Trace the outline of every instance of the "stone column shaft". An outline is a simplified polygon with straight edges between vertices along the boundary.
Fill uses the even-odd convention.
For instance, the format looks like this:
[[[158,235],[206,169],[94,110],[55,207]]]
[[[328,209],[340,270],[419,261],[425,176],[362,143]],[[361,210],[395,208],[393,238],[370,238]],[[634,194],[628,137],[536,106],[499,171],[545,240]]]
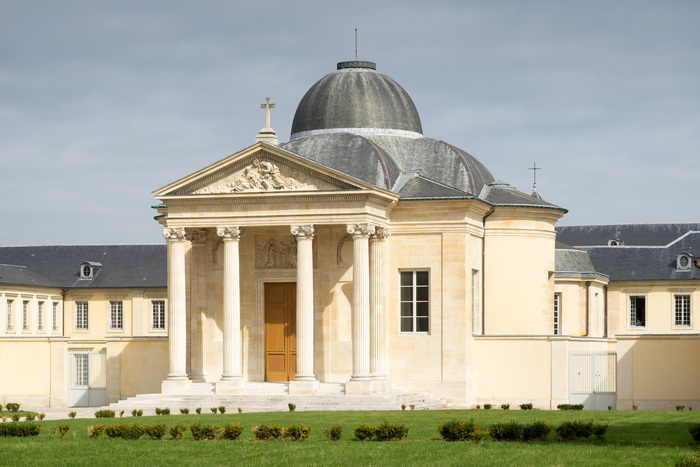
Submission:
[[[297,359],[295,381],[315,381],[314,366],[314,302],[313,271],[313,245],[314,229],[312,225],[296,226],[291,226],[291,232],[297,239],[297,283],[296,306],[296,355]]]
[[[371,224],[347,225],[347,232],[353,236],[353,295],[352,318],[353,364],[353,370],[351,381],[359,381],[370,380],[370,313],[369,246],[369,236],[374,233],[375,227]]]
[[[383,380],[387,378],[386,357],[386,331],[385,300],[384,272],[385,262],[385,241],[391,233],[387,227],[377,227],[369,242],[370,286],[370,373],[373,379]]]
[[[191,381],[202,382],[206,381],[205,361],[206,347],[205,325],[206,321],[205,312],[206,289],[205,272],[205,255],[207,234],[207,230],[191,230],[187,229],[187,237],[191,244],[190,277],[190,376]]]
[[[222,381],[235,381],[242,380],[240,309],[240,279],[239,246],[241,231],[239,227],[217,228],[217,234],[223,238],[224,247],[223,322],[223,368]]]
[[[169,372],[166,380],[176,381],[187,380],[186,367],[186,302],[185,251],[185,228],[169,228],[165,227],[162,232],[167,241],[167,256],[168,320],[169,359]]]

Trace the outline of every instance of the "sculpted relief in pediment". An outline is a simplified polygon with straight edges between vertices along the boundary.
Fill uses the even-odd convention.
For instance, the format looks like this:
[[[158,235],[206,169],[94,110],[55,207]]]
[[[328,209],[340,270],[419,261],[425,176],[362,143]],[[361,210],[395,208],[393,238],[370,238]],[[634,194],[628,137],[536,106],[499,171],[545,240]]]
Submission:
[[[195,191],[196,194],[257,192],[282,191],[312,191],[337,189],[333,185],[297,170],[292,169],[283,165],[278,165],[262,158],[256,158],[251,164],[236,172],[212,184]]]

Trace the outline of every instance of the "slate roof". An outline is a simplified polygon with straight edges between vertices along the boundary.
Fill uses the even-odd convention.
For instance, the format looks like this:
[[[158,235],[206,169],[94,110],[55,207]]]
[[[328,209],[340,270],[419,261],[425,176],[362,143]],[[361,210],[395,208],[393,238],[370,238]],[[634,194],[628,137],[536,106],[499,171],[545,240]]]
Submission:
[[[48,246],[0,247],[0,284],[25,285],[61,288],[165,288],[167,284],[167,254],[166,245],[104,245],[100,246]],[[95,267],[92,279],[81,279],[79,272],[80,265],[87,261],[101,263],[102,267]]]
[[[687,253],[693,256],[700,256],[700,224],[694,223],[682,224],[637,224],[615,225],[565,226],[557,227],[557,240],[570,244],[587,252],[596,270],[610,276],[610,281],[661,280],[693,280],[700,279],[700,269],[694,266],[687,270],[679,270],[676,266],[677,256],[682,253]],[[624,243],[620,246],[608,246],[608,239],[618,238]]]

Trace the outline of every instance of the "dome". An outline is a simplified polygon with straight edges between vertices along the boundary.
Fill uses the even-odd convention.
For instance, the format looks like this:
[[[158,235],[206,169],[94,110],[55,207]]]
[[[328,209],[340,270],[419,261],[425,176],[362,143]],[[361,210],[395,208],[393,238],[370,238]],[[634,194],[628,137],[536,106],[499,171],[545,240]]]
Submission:
[[[375,63],[363,61],[352,61],[337,63],[337,70],[325,76],[312,86],[302,98],[297,108],[292,124],[291,139],[322,133],[334,133],[339,132],[361,134],[367,133],[378,134],[392,134],[417,137],[422,136],[422,127],[416,107],[407,92],[391,78],[377,71]]]

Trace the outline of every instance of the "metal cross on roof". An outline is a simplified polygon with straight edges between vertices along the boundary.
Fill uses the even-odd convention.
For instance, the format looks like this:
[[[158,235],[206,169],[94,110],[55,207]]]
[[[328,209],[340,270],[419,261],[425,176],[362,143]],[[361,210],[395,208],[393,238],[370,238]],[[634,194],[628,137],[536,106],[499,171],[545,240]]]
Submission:
[[[266,110],[266,128],[270,128],[270,110],[271,108],[275,108],[276,106],[275,104],[270,102],[270,98],[266,96],[266,103],[260,105],[261,108],[265,108]]]
[[[536,166],[536,162],[533,162],[533,167],[532,167],[528,169],[533,171],[533,191],[536,191],[536,172],[537,170],[541,170],[542,168]]]

